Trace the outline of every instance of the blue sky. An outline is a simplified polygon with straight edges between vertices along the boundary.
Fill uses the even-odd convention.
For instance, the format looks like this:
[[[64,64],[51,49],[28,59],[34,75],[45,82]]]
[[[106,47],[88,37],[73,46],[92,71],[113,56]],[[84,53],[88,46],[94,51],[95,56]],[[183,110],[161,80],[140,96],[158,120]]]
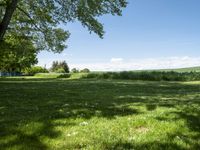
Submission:
[[[123,11],[123,15],[122,17],[107,15],[98,19],[104,24],[104,28],[106,32],[104,39],[100,39],[97,35],[89,33],[86,28],[84,28],[78,23],[68,24],[70,25],[64,27],[71,32],[71,37],[67,42],[68,48],[60,54],[49,53],[47,52],[42,52],[38,55],[39,65],[50,67],[53,60],[66,60],[71,68],[76,67],[80,69],[84,68],[88,68],[92,70],[125,70],[146,69],[169,68],[177,68],[195,66],[200,65],[200,8],[199,10],[200,0],[129,0],[129,6]]]

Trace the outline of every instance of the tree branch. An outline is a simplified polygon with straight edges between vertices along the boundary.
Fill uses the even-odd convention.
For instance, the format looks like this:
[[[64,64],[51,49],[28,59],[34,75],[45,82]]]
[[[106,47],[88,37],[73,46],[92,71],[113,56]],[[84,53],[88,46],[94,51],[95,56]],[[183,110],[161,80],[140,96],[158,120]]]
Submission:
[[[45,30],[41,29],[42,28],[38,27],[33,18],[24,10],[18,6],[17,7],[18,11],[19,10],[27,16],[31,21],[35,28],[39,31],[44,35],[44,39],[46,40],[47,39]]]
[[[42,32],[42,31],[36,24],[35,22],[34,24],[34,19],[24,10],[18,6],[17,7],[18,11],[19,10],[27,16],[32,22],[36,29]]]
[[[11,20],[13,14],[17,6],[18,2],[18,0],[13,0],[9,1],[10,3],[6,5],[5,12],[3,19],[0,23],[0,41],[4,40],[3,39],[9,24]]]

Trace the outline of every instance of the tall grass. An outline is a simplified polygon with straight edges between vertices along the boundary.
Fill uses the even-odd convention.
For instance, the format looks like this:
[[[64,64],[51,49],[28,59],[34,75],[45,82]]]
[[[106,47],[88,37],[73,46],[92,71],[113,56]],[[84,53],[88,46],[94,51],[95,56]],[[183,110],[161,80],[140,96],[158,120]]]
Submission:
[[[168,72],[162,71],[164,72],[158,71],[144,71],[138,72],[128,71],[124,71],[122,72],[99,72],[97,73],[93,72],[83,76],[80,78],[88,78],[105,79],[122,79],[137,80],[154,81],[195,81],[200,80],[200,72],[176,72],[172,71]]]
[[[121,72],[99,72],[81,73],[62,74],[60,73],[39,73],[35,75],[35,77],[40,78],[61,78],[80,79],[116,79],[135,80],[154,81],[196,81],[200,80],[200,72],[184,72],[166,71],[142,71],[138,72],[134,71],[125,71]]]

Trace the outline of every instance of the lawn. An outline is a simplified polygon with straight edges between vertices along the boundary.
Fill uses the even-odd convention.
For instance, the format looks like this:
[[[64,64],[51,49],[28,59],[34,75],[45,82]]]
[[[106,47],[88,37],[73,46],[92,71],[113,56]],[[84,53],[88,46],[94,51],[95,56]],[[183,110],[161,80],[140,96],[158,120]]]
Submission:
[[[160,82],[121,80],[78,80],[56,79],[0,79],[0,149],[18,150],[53,149],[51,150],[62,149],[82,149],[107,150],[128,149],[143,150],[168,149],[183,150],[185,149],[196,150],[200,149],[200,82]]]

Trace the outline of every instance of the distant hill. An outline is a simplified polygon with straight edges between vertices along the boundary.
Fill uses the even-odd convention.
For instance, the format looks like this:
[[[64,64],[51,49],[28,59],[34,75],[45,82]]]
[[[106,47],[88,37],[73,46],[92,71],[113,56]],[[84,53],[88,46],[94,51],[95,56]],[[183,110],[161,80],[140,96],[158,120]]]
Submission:
[[[183,72],[200,72],[200,66],[195,66],[197,67],[191,67],[183,68],[169,69],[156,69],[142,70],[129,70],[132,72],[145,72],[148,71],[146,72],[159,71],[157,72],[161,71],[165,71],[168,72],[168,71]],[[105,72],[103,73],[110,72],[123,72],[121,71],[91,71],[94,73],[100,73]]]
[[[169,71],[182,72],[200,72],[200,66],[196,66],[198,67],[191,67],[185,68],[171,69],[165,69],[155,70],[158,71]]]
[[[168,71],[183,72],[200,72],[200,66],[195,66],[197,67],[190,67],[184,68],[170,69],[157,69],[143,70],[131,70],[134,72],[141,72],[148,71],[146,72],[159,71],[164,71],[168,72]]]

